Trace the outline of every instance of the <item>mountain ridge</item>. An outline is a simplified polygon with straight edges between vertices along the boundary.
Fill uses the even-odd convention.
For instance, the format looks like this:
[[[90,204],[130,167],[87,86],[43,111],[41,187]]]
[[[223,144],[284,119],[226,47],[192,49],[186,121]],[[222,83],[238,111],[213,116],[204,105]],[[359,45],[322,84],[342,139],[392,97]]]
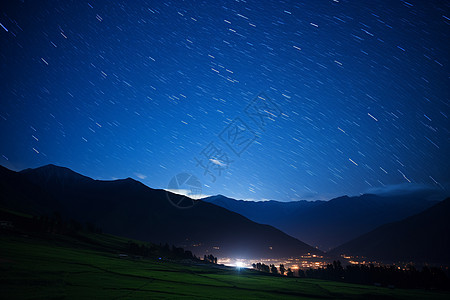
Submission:
[[[295,237],[323,250],[328,251],[369,231],[383,224],[398,220],[422,211],[437,203],[439,201],[430,201],[421,196],[411,195],[383,196],[372,194],[364,194],[356,197],[342,196],[326,201],[266,202],[253,202],[241,201],[221,196],[213,196],[202,199],[216,204],[243,215],[256,222],[271,225]]]
[[[271,226],[256,223],[245,217],[216,205],[199,200],[197,201],[162,190],[153,189],[133,179],[110,181],[95,180],[77,173],[69,169],[49,166],[45,168],[29,169],[20,172],[10,171],[3,167],[0,168],[1,182],[1,190],[7,192],[0,195],[0,205],[7,206],[15,202],[14,208],[31,204],[33,213],[50,214],[57,210],[66,218],[73,218],[82,222],[90,222],[101,228],[105,232],[156,243],[169,243],[188,249],[199,255],[210,253],[218,257],[264,258],[301,256],[307,253],[323,254],[323,253]],[[196,203],[191,209],[178,209],[168,201],[167,196],[179,200],[187,199]],[[36,193],[20,194],[20,190],[31,190],[35,189]]]
[[[390,262],[403,261],[410,261],[426,263],[450,263],[450,197],[421,212],[402,220],[385,224],[342,245],[330,251],[331,254],[339,255],[341,254],[357,256],[363,256]]]

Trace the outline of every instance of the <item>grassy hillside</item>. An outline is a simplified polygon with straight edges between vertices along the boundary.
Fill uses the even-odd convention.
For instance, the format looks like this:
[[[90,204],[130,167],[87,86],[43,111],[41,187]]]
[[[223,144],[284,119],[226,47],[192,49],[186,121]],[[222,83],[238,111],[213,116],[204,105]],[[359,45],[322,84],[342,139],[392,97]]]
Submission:
[[[51,239],[34,236],[3,234],[0,238],[0,279],[1,299],[123,299],[156,298],[237,299],[271,299],[275,298],[292,299],[309,299],[313,298],[332,299],[387,298],[394,299],[448,299],[449,294],[419,290],[392,290],[383,288],[326,281],[272,276],[254,271],[193,263],[187,264],[157,259],[122,259],[117,256],[128,240],[112,236],[88,233],[84,233],[85,239],[56,235]]]

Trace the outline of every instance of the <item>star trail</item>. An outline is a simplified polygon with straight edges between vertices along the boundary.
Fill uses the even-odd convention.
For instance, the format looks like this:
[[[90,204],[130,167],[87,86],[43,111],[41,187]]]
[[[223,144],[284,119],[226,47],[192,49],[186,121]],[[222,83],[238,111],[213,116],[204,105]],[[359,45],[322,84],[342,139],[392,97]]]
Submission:
[[[398,186],[408,189],[419,186],[446,191],[450,181],[450,100],[449,64],[450,4],[444,1],[324,1],[243,1],[9,1],[0,5],[0,164],[16,170],[54,163],[97,179],[135,178],[153,188],[166,188],[172,177],[182,172],[195,175],[203,185],[202,192],[207,195],[221,194],[240,199],[273,199],[283,201],[306,199],[327,199],[345,194],[352,195]],[[259,119],[252,105],[263,105],[264,118]]]

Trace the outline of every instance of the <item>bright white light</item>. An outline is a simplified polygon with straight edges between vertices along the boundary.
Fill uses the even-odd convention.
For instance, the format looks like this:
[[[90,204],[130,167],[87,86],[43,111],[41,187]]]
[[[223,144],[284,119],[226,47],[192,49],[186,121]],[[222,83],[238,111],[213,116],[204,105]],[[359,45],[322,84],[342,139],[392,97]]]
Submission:
[[[241,268],[245,267],[245,264],[244,263],[240,261],[236,261],[235,265],[236,265],[237,268]]]

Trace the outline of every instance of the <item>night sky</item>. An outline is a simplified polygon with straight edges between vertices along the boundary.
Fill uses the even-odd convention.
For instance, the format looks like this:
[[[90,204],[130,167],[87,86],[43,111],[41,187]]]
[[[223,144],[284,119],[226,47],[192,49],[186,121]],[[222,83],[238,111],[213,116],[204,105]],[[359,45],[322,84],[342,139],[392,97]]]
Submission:
[[[450,94],[449,65],[450,5],[448,1],[343,1],[339,0],[293,1],[12,1],[2,1],[0,8],[0,164],[15,170],[54,163],[97,179],[136,178],[152,188],[166,188],[171,178],[182,171],[195,175],[203,184],[203,195],[221,194],[240,199],[273,199],[283,201],[306,199],[328,199],[332,197],[400,187],[406,189],[422,187],[444,190],[450,183]],[[261,119],[249,113],[254,104],[263,104]],[[235,128],[241,136],[230,134]]]

